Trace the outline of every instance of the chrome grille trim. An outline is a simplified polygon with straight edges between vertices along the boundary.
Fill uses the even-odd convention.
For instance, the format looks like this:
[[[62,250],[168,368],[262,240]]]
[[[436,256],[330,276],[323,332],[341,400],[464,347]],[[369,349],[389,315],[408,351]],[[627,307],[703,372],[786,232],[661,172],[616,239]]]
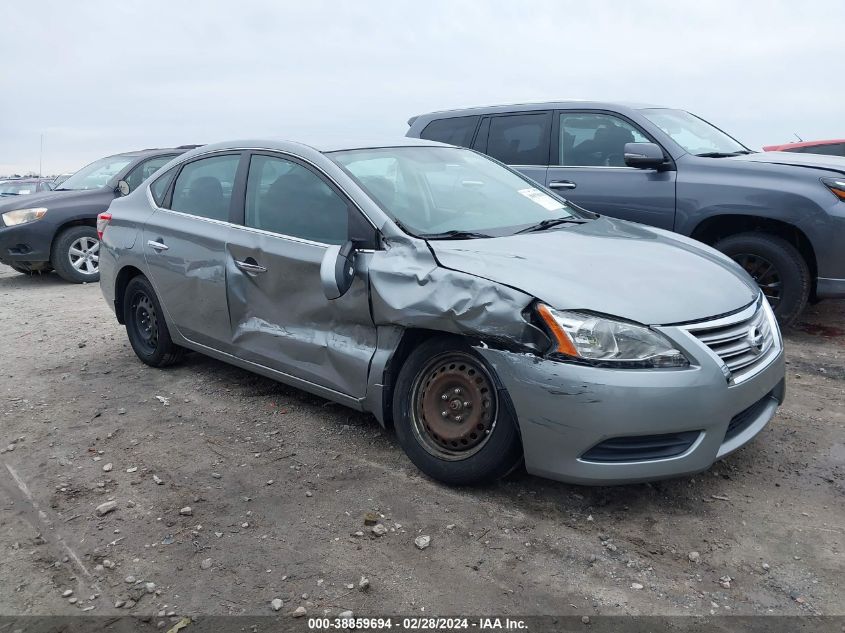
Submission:
[[[708,349],[722,364],[731,383],[737,384],[752,377],[761,371],[774,360],[781,348],[780,334],[773,314],[765,298],[761,294],[756,301],[738,313],[712,320],[689,324],[681,327]]]

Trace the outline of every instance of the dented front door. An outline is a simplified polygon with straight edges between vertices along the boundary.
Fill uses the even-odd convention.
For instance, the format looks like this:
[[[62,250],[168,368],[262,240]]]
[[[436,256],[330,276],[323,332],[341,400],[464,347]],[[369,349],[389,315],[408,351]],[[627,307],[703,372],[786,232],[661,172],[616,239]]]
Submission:
[[[376,331],[370,316],[364,256],[358,258],[358,271],[352,287],[344,296],[331,301],[325,298],[320,283],[319,272],[325,246],[240,227],[234,228],[227,249],[227,284],[233,346],[238,356],[326,388],[357,398],[363,397],[366,392],[368,366],[376,346]]]
[[[232,327],[232,345],[238,356],[321,387],[356,398],[365,397],[369,364],[376,345],[376,331],[370,315],[365,259],[358,256],[358,271],[351,289],[342,297],[332,300],[326,299],[320,280],[320,266],[329,244],[343,244],[349,239],[350,203],[337,187],[308,163],[291,155],[257,151],[250,154],[238,226],[233,228],[227,247],[227,295]]]

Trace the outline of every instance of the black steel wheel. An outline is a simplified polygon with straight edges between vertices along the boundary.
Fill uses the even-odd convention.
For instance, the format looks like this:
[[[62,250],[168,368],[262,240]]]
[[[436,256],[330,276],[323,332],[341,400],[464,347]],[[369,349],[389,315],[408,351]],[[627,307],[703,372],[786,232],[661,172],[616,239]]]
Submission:
[[[458,337],[443,335],[428,339],[415,348],[402,365],[393,392],[393,418],[398,440],[413,463],[430,477],[451,485],[470,485],[491,482],[504,476],[520,464],[523,456],[516,418],[506,392],[498,382],[492,370],[468,344]]]
[[[715,248],[727,255],[741,266],[757,283],[768,300],[781,325],[785,327],[790,325],[797,319],[807,302],[811,288],[811,278],[808,265],[796,247],[781,237],[766,233],[756,232],[738,234],[721,240],[715,244]]]
[[[150,282],[146,277],[139,275],[131,279],[124,292],[123,315],[128,338],[133,349],[141,361],[155,367],[164,367],[178,362],[184,354],[184,349],[173,343],[163,315],[161,306]]]

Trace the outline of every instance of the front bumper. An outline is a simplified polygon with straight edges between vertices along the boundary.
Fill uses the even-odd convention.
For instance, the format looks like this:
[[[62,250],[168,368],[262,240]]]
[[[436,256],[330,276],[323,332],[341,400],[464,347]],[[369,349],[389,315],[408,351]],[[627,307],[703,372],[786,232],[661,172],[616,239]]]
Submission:
[[[6,227],[0,222],[0,262],[7,265],[19,262],[49,262],[53,231],[53,226],[48,225],[43,219],[25,224]]]
[[[572,483],[609,485],[683,476],[706,470],[718,459],[743,446],[765,427],[784,398],[785,386],[784,354],[780,340],[764,366],[752,376],[737,383],[729,383],[721,366],[705,346],[681,327],[659,328],[675,341],[694,362],[688,369],[640,370],[607,369],[548,360],[534,356],[486,348],[476,348],[495,370],[513,405],[519,423],[527,471],[533,474]],[[611,439],[644,436],[664,436],[678,433],[693,438],[686,450],[676,456],[611,462],[593,461],[585,453]]]

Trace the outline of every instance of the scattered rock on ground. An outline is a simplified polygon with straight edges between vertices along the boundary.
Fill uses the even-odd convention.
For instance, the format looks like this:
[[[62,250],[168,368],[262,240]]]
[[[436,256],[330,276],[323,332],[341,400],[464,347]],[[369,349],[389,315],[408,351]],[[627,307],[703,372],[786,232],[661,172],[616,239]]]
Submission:
[[[108,501],[97,506],[95,511],[98,516],[104,516],[109,513],[113,511],[117,508],[117,501]]]
[[[378,523],[372,527],[372,533],[378,536],[382,536],[388,532],[388,530],[382,523]]]
[[[421,535],[416,537],[414,542],[416,547],[421,550],[423,550],[429,547],[431,542],[431,537],[426,535]]]
[[[283,602],[280,598],[276,598],[271,601],[271,608],[275,611],[280,611],[283,606]]]

